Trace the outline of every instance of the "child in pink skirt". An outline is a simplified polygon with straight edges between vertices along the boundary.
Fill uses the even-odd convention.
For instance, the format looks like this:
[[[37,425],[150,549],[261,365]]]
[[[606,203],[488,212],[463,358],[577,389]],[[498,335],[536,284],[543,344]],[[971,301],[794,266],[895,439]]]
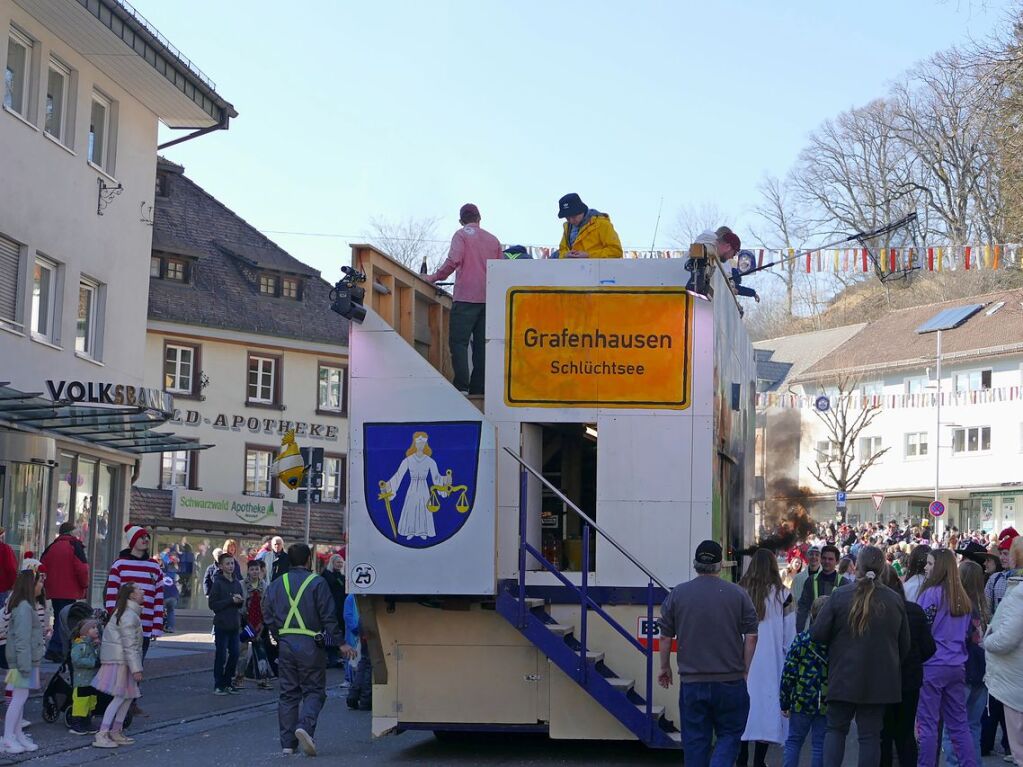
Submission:
[[[118,592],[114,610],[103,632],[100,651],[101,666],[93,682],[93,688],[113,697],[107,707],[99,730],[92,745],[99,748],[113,748],[135,742],[122,733],[124,720],[133,701],[141,696],[138,684],[142,679],[142,655],[143,635],[141,617],[144,593],[137,583],[130,582],[122,584]]]

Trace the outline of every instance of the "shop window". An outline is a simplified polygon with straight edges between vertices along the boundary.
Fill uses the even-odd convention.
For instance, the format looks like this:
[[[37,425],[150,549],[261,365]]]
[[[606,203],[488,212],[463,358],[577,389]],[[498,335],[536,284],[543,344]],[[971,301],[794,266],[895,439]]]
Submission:
[[[34,337],[54,344],[59,343],[59,329],[60,305],[58,289],[58,265],[54,262],[37,255],[33,267],[32,301],[31,310],[31,330]]]
[[[47,508],[50,467],[31,463],[10,462],[6,465],[5,490],[9,504],[4,509],[4,525],[6,529],[5,541],[15,550],[16,558],[19,563],[26,551],[40,551],[43,534],[43,510]]]
[[[175,451],[161,453],[161,488],[169,488],[173,487],[192,488],[196,487],[195,464],[195,454],[191,451]]]
[[[21,246],[16,242],[0,235],[0,323],[14,326],[20,330],[21,324],[18,320],[18,309],[19,279],[21,264]]]
[[[281,357],[254,354],[250,354],[248,360],[247,399],[247,404],[279,405],[281,398]]]
[[[46,133],[62,144],[66,145],[70,144],[69,116],[69,107],[72,102],[71,95],[71,70],[56,59],[51,58],[48,67],[44,126]]]
[[[345,412],[345,367],[320,363],[318,377],[318,403],[317,407],[319,411],[341,414]]]
[[[176,394],[193,396],[198,394],[199,362],[199,347],[192,345],[167,343],[165,347],[164,360],[164,390]]]
[[[275,495],[274,478],[271,472],[271,467],[274,461],[274,449],[257,447],[247,447],[245,455],[245,494],[251,495],[268,496]]]
[[[928,437],[928,432],[918,432],[914,433],[907,433],[905,436],[905,458],[922,457],[928,455],[929,450]]]
[[[4,107],[26,118],[29,106],[30,80],[30,71],[33,46],[33,41],[18,30],[12,27],[9,32],[9,37],[5,73],[5,84],[3,102]]]
[[[953,454],[985,452],[991,450],[991,427],[979,427],[957,428],[953,430]]]
[[[322,500],[325,502],[336,503],[342,502],[344,498],[345,457],[341,456],[325,456]]]

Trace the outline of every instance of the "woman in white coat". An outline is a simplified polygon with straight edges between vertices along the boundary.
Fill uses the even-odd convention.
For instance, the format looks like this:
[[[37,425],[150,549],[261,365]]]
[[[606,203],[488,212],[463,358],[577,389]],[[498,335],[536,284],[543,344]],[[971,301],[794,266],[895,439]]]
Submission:
[[[1016,765],[1023,767],[1023,578],[1009,578],[1010,585],[995,614],[984,638],[986,666],[985,682],[991,695],[1003,703],[1010,749]]]
[[[746,728],[742,737],[743,742],[737,764],[746,766],[748,758],[748,741],[755,741],[753,767],[765,767],[768,744],[784,744],[788,733],[788,720],[782,716],[780,702],[780,684],[787,650],[795,635],[796,604],[790,592],[783,586],[775,556],[769,549],[757,549],[748,568],[739,583],[749,593],[757,612],[759,622],[757,643],[749,672],[748,683],[750,706]]]

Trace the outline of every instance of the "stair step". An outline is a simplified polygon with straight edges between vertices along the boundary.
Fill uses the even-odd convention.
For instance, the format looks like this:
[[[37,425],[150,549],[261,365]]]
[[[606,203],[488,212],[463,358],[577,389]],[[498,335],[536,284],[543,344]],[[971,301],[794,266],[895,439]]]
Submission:
[[[556,623],[552,624],[546,624],[546,628],[553,633],[560,636],[565,636],[572,633],[574,629],[574,625],[559,624]]]
[[[613,688],[621,692],[626,693],[632,689],[634,685],[634,680],[614,677],[609,677],[604,680]]]
[[[588,651],[586,654],[586,660],[591,663],[595,664],[601,662],[604,658],[604,653],[602,652]]]
[[[659,718],[663,715],[664,711],[664,705],[653,705],[652,708],[651,714],[653,718]],[[645,714],[646,708],[646,703],[639,703],[641,704],[636,704],[636,708]]]
[[[542,598],[528,597],[525,600],[526,607],[531,610],[540,607],[544,607],[546,601]]]
[[[682,740],[682,732],[670,732],[665,734],[673,741],[681,744]]]

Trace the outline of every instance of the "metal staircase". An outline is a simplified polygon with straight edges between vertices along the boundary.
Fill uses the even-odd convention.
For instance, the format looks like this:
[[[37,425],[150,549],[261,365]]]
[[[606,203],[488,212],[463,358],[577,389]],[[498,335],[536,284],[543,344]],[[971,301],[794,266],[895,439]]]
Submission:
[[[519,548],[519,582],[504,582],[497,593],[496,610],[596,702],[642,742],[652,748],[681,749],[681,733],[664,715],[664,707],[653,704],[654,663],[653,620],[655,585],[667,591],[667,587],[563,494],[512,450],[504,448],[520,465]],[[647,575],[647,633],[645,646],[603,609],[589,594],[588,578],[590,530],[595,530]],[[583,520],[581,585],[577,586],[526,540],[526,483],[529,475],[534,476],[556,495]],[[587,640],[587,622],[592,610],[646,658],[646,697],[635,691],[635,680],[620,678],[604,661],[604,654],[589,647]],[[560,624],[548,613],[543,599],[529,596],[525,578],[527,560],[530,555],[557,578],[578,601],[580,613],[578,626]]]

